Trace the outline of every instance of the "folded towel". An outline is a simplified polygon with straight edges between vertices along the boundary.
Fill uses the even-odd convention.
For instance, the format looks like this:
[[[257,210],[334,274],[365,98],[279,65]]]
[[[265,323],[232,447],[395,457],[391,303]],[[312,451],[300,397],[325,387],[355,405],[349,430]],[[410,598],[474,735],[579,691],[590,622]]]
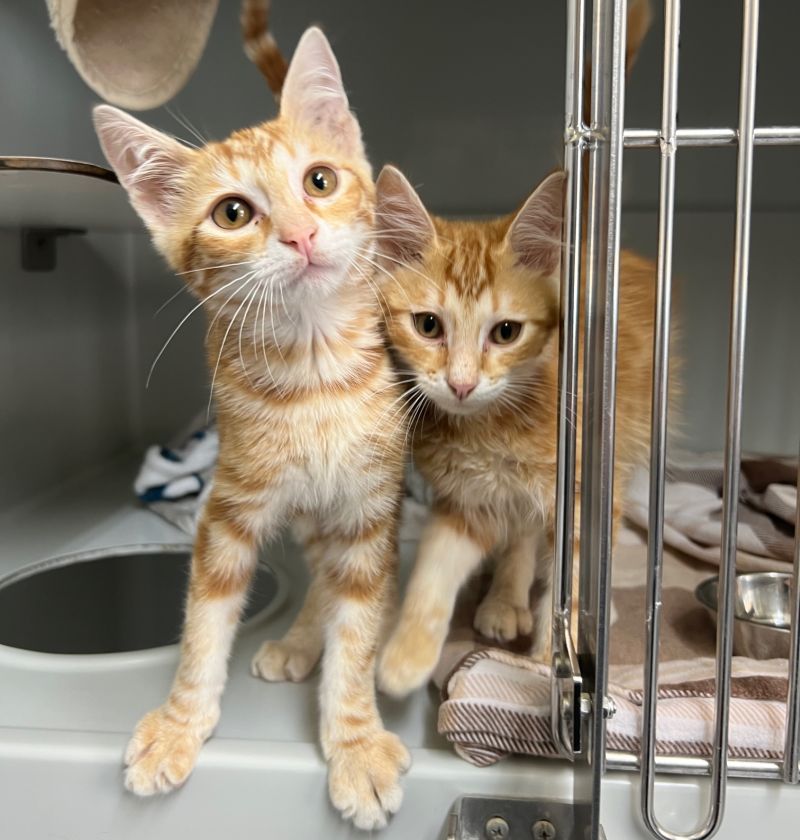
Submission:
[[[512,753],[546,757],[558,755],[550,733],[550,676],[548,667],[507,651],[487,648],[475,651],[463,659],[444,684],[437,729],[452,742],[458,754],[474,765],[487,766]],[[782,757],[787,685],[785,662],[772,660],[764,662],[734,658],[729,738],[729,757],[778,761]],[[714,662],[708,658],[700,660],[673,661],[661,669],[656,740],[656,754],[708,757],[712,751],[714,712]],[[608,722],[607,749],[639,753],[643,697],[642,689],[630,687],[632,675],[623,667],[611,668],[609,689],[618,711]],[[633,684],[641,680],[640,672],[633,672]]]

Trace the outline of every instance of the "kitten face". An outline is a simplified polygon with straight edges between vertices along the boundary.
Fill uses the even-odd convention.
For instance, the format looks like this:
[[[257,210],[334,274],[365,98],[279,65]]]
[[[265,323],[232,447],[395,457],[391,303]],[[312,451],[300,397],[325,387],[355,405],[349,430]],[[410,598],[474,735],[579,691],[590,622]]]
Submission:
[[[488,222],[450,222],[430,217],[402,174],[386,168],[378,180],[378,251],[393,279],[383,279],[381,290],[388,303],[387,331],[392,344],[421,391],[441,409],[451,415],[475,415],[493,407],[514,408],[526,383],[535,377],[544,354],[558,351],[551,340],[557,327],[562,173],[555,173],[542,184],[517,215]]]
[[[349,108],[335,59],[321,31],[310,28],[301,39],[286,78],[278,119],[235,133],[228,139],[193,151],[114,108],[102,106],[95,109],[95,123],[103,148],[163,255],[210,309],[235,308],[257,299],[273,308],[277,300],[288,319],[314,317],[344,284],[358,282],[369,260],[374,206],[374,189],[358,126]]]

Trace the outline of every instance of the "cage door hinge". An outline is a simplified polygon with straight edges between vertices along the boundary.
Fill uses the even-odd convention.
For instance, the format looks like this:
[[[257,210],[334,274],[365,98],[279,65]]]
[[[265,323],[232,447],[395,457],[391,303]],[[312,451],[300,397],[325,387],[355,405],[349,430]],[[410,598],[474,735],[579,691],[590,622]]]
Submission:
[[[450,814],[447,826],[446,840],[586,840],[592,810],[589,805],[548,799],[521,799],[466,796],[459,800],[454,811]]]
[[[585,691],[579,663],[570,631],[568,618],[564,616],[557,622],[554,642],[551,687],[551,732],[561,755],[571,760],[582,752],[582,722],[592,711],[591,697]]]

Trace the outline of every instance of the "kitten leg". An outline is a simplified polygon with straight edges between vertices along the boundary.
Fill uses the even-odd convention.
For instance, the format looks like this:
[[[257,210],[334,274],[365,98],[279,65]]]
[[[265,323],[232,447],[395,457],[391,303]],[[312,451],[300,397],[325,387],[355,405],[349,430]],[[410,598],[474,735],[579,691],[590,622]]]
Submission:
[[[549,664],[551,660],[553,613],[554,530],[549,526],[540,537],[539,542],[535,578],[540,587],[541,594],[533,614],[533,644],[530,655],[534,660]],[[577,629],[578,591],[578,566],[579,538],[576,530],[574,541],[572,621],[572,628]]]
[[[125,786],[133,792],[142,795],[168,791],[184,782],[192,770],[202,744],[212,733],[220,715],[220,699],[227,677],[227,661],[257,559],[257,532],[252,528],[253,514],[215,488],[200,519],[193,553],[179,665],[170,694],[163,705],[144,716],[137,726],[125,752]]]
[[[537,536],[532,533],[525,533],[515,540],[498,558],[490,588],[477,610],[473,626],[485,637],[502,641],[507,641],[532,633],[533,619],[530,606],[530,589],[533,581],[536,564]]]
[[[296,537],[304,546],[312,577],[302,606],[292,625],[282,639],[266,641],[253,658],[251,668],[253,675],[268,681],[302,681],[309,675],[319,661],[323,648],[323,622],[322,617],[325,601],[325,586],[319,571],[322,559],[322,544],[313,534],[314,525],[310,519],[304,518],[295,522],[293,529]]]
[[[472,536],[463,518],[455,514],[434,512],[421,537],[418,554],[401,608],[398,624],[383,651],[378,668],[378,680],[381,690],[393,696],[402,697],[426,683],[436,666],[447,635],[458,591],[480,563],[488,548],[486,541],[479,542]]]
[[[399,810],[402,799],[399,777],[410,766],[410,755],[398,737],[384,729],[377,709],[375,690],[375,662],[384,613],[391,591],[396,552],[391,523],[366,524],[357,539],[349,545],[340,540],[336,557],[324,567],[328,603],[320,696],[322,749],[329,766],[329,793],[333,805],[360,829],[371,830],[384,827],[389,815]]]

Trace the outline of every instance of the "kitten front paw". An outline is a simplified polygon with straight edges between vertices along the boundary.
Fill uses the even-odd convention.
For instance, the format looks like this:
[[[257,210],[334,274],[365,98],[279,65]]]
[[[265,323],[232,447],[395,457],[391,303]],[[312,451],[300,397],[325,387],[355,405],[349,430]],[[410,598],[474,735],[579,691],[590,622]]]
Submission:
[[[398,627],[387,643],[379,660],[377,671],[378,688],[383,692],[397,698],[402,698],[423,685],[428,681],[436,666],[440,655],[443,641],[435,634],[424,632],[420,626],[413,626],[409,623]]]
[[[400,739],[392,733],[381,729],[371,735],[345,744],[334,745],[329,752],[329,792],[331,801],[344,817],[352,820],[357,828],[368,831],[385,828],[388,815],[397,812],[402,802],[403,792],[398,780],[410,767],[410,755]]]
[[[252,659],[251,668],[251,673],[255,676],[271,682],[280,682],[284,681],[299,682],[303,680],[311,673],[318,661],[321,654],[321,650],[300,644],[283,641],[266,641]]]
[[[213,729],[213,723],[201,725],[179,721],[172,717],[162,707],[146,714],[138,724],[127,747],[124,759],[126,766],[124,783],[127,790],[142,796],[168,792],[182,784],[191,773],[202,745]]]
[[[512,603],[499,596],[489,594],[484,599],[477,610],[473,624],[474,628],[484,637],[501,641],[510,641],[520,636],[526,636],[531,634],[533,627],[533,619],[529,605],[520,606]]]

